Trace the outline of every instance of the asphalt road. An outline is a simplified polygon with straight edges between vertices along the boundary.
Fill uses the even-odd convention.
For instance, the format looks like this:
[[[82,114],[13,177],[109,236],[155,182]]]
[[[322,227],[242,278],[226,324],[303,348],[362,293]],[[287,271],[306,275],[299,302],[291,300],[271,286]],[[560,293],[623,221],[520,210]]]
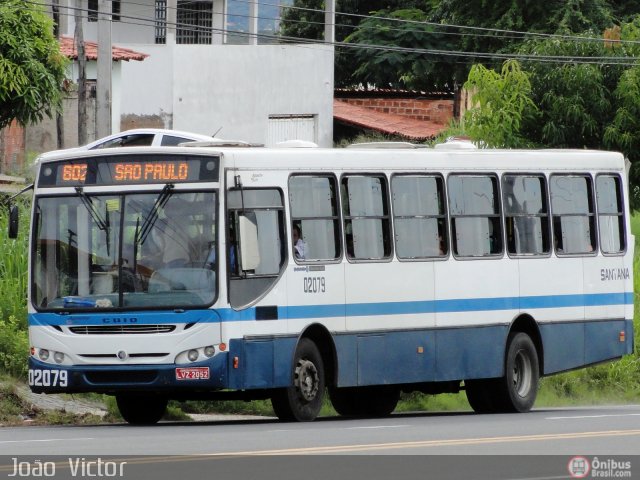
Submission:
[[[66,462],[66,458],[115,456],[128,460],[130,472],[134,468],[160,469],[156,479],[173,470],[184,471],[185,465],[201,467],[215,459],[227,461],[215,465],[220,472],[239,466],[255,468],[257,477],[248,473],[244,478],[264,478],[265,464],[251,460],[265,456],[284,456],[292,466],[285,471],[297,474],[290,478],[328,478],[310,475],[303,466],[319,462],[332,470],[331,480],[340,477],[341,465],[348,471],[370,468],[367,478],[390,478],[383,466],[396,465],[392,478],[404,478],[403,467],[413,471],[426,461],[432,466],[445,462],[436,469],[422,470],[422,478],[569,478],[566,465],[573,456],[598,457],[601,462],[609,458],[631,457],[636,465],[632,475],[624,478],[640,478],[640,405],[539,409],[526,414],[477,415],[470,413],[431,413],[395,414],[385,419],[361,419],[323,418],[311,423],[281,423],[274,419],[258,420],[234,420],[192,423],[163,423],[150,427],[118,425],[0,428],[0,452],[5,463],[0,466],[0,472],[11,470],[11,458],[23,459],[59,455],[55,461]],[[474,472],[447,477],[446,473],[466,463]],[[510,465],[514,467],[503,472],[486,473],[486,468]],[[331,462],[319,460],[320,455],[331,455]],[[381,466],[372,457],[387,459]],[[289,478],[284,473],[277,478]],[[437,476],[424,476],[429,472]]]

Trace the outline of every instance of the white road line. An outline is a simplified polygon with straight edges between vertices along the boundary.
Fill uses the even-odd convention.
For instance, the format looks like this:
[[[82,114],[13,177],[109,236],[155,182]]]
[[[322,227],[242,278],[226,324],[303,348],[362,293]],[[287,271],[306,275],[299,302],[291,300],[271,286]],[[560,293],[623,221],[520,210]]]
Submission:
[[[640,413],[633,413],[629,414],[608,414],[594,415],[572,416],[567,416],[547,417],[544,419],[549,420],[554,420],[577,419],[600,418],[621,417],[640,416]]]
[[[367,429],[375,429],[396,428],[407,428],[411,426],[409,425],[391,425],[385,426],[382,425],[378,426],[374,426],[354,427],[350,427],[344,428],[348,430]]]
[[[94,438],[88,437],[84,438],[65,438],[43,439],[37,439],[15,440],[8,440],[0,441],[0,444],[21,443],[49,442],[60,441],[79,441],[94,440]]]

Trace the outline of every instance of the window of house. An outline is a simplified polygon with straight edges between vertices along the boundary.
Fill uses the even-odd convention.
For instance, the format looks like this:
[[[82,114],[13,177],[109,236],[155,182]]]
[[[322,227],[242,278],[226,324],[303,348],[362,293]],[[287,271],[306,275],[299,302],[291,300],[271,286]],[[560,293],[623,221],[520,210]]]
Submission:
[[[155,0],[155,44],[166,44],[166,33],[167,9],[166,0]]]
[[[212,0],[206,1],[177,0],[177,18],[176,43],[181,44],[212,44],[212,12],[213,4]]]
[[[453,250],[454,255],[461,257],[499,256],[502,252],[502,239],[500,217],[500,207],[497,178],[492,175],[468,175],[450,175],[448,183],[449,204],[451,220],[451,231]]]
[[[386,177],[379,175],[347,175],[342,178],[341,185],[345,242],[348,259],[359,260],[380,260],[388,258],[392,255],[391,239]]]
[[[297,175],[291,177],[289,181],[289,195],[291,214],[292,235],[296,234],[300,238],[294,238],[293,247],[293,257],[298,261],[329,260],[336,260],[341,256],[340,247],[339,215],[338,210],[336,181],[335,177],[326,175]]]
[[[442,178],[438,176],[399,175],[392,177],[391,186],[394,215],[394,225],[396,252],[397,258],[412,259],[445,256],[448,250],[448,244],[446,232],[446,216],[444,200],[444,183]]]
[[[587,175],[552,175],[550,181],[550,186],[554,240],[557,254],[588,254],[596,251],[596,237],[594,205],[592,191],[592,179]]]
[[[88,22],[98,22],[99,0],[88,0]],[[121,5],[121,0],[111,0],[107,2],[106,1],[107,9],[110,4],[111,8],[112,21],[120,21]]]
[[[603,253],[608,254],[613,254],[622,253],[626,247],[625,231],[622,198],[622,190],[620,178],[614,175],[599,175],[596,180],[596,190],[600,239],[600,246]]]
[[[543,255],[549,253],[551,244],[549,222],[549,212],[547,203],[546,184],[544,175],[504,175],[503,180],[503,199],[506,227],[506,236],[507,250],[510,255]]]

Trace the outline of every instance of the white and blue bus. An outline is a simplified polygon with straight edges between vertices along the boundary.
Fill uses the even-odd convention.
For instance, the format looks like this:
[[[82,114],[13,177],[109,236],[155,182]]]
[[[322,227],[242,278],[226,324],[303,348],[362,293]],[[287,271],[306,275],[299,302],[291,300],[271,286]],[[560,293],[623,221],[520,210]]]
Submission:
[[[394,410],[401,392],[419,391],[431,394],[464,391],[476,412],[525,412],[533,407],[540,377],[615,359],[633,352],[633,239],[630,230],[625,162],[619,153],[578,150],[490,150],[373,145],[342,149],[300,148],[263,148],[236,143],[203,146],[143,147],[57,154],[39,164],[34,192],[30,248],[29,336],[30,340],[29,383],[33,392],[99,392],[114,395],[123,417],[130,423],[155,423],[164,415],[168,399],[270,399],[279,419],[305,421],[315,419],[327,394],[339,415],[387,415]]]

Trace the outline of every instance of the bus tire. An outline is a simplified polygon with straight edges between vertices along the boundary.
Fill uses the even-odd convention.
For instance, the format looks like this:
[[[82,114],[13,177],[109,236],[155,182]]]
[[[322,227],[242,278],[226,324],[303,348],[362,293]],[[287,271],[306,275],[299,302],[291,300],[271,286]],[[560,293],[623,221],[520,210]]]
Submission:
[[[362,403],[365,414],[369,416],[382,417],[390,415],[395,409],[400,397],[400,390],[397,388],[385,386],[375,387],[366,390],[366,397],[362,398]]]
[[[479,414],[496,412],[497,408],[493,397],[496,387],[496,379],[481,379],[479,380],[473,380],[465,381],[465,391],[468,401],[474,412]]]
[[[330,388],[329,394],[332,404],[337,413],[343,416],[362,416],[381,417],[390,415],[395,409],[399,400],[400,392],[398,388],[382,386],[380,387],[362,387]]]
[[[271,397],[272,406],[277,417],[283,421],[313,421],[318,415],[322,406],[325,389],[325,381],[324,366],[321,354],[314,342],[307,338],[301,338],[296,349],[293,365],[293,386],[276,390]]]
[[[525,333],[516,332],[509,335],[505,360],[505,375],[498,380],[497,396],[496,400],[499,411],[512,413],[529,411],[536,400],[539,380],[539,367],[537,350],[531,338]]]
[[[354,387],[347,387],[343,388],[333,387],[329,389],[329,396],[333,407],[340,416],[357,416],[359,413],[358,407],[359,401],[358,389]]]
[[[121,415],[127,423],[135,425],[149,425],[157,423],[165,414],[168,402],[167,398],[149,394],[149,395],[116,394],[116,401]]]

